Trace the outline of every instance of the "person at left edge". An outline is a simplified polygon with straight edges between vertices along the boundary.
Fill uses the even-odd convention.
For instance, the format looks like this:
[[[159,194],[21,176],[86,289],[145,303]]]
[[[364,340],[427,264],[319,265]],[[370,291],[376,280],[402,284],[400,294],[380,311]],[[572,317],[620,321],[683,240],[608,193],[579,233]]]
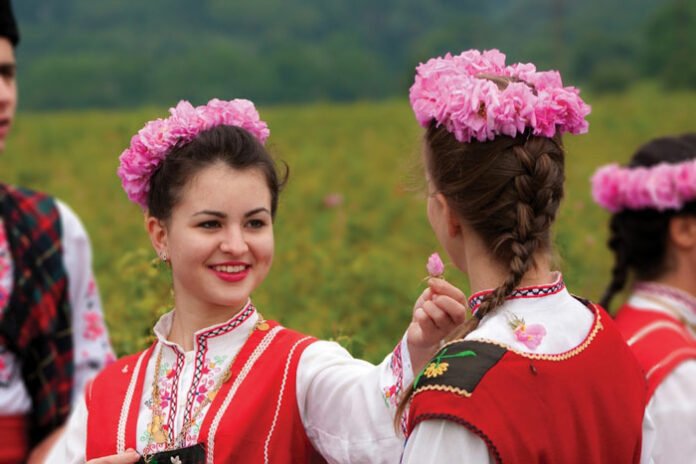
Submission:
[[[73,404],[80,399],[85,383],[113,358],[92,268],[90,244],[84,228],[77,216],[66,204],[46,194],[0,182],[0,464],[15,464],[21,462],[40,462],[50,446],[59,434]],[[7,138],[15,118],[17,87],[15,52],[19,36],[10,1],[0,0],[0,151],[4,151]]]

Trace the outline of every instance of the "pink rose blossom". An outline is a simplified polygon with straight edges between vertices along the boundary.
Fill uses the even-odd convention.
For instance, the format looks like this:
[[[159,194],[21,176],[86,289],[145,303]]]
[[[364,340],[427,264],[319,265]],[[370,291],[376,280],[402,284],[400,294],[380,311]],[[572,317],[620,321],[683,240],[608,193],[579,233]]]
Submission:
[[[207,105],[193,107],[188,101],[180,101],[175,107],[170,109],[170,116],[165,119],[158,119],[148,122],[131,140],[130,146],[121,154],[119,167],[117,171],[125,191],[130,200],[146,208],[150,176],[173,148],[190,142],[201,132],[220,125],[237,126],[249,132],[263,144],[270,134],[267,124],[260,119],[256,109],[251,101],[242,99],[227,101],[212,98]]]
[[[522,343],[531,350],[535,350],[540,344],[546,334],[546,330],[544,326],[540,324],[520,324],[513,331],[516,339]]]
[[[426,268],[430,277],[439,277],[443,276],[445,267],[438,253],[436,252],[431,254],[427,262]]]
[[[673,164],[663,163],[649,167],[623,167],[613,164],[601,167],[596,171],[591,180],[593,197],[596,203],[613,213],[626,209],[634,210],[647,209],[654,209],[660,211],[671,209],[678,210],[682,208],[686,202],[696,199],[696,160],[690,160],[680,163]]]
[[[448,54],[443,57],[433,58],[417,66],[415,80],[409,92],[409,97],[416,119],[422,126],[428,127],[434,120],[437,126],[443,126],[461,142],[493,140],[498,135],[515,136],[530,128],[535,135],[551,137],[558,133],[585,133],[588,129],[586,118],[591,108],[581,100],[578,90],[573,87],[563,87],[560,74],[556,71],[537,72],[534,64],[522,63],[505,66],[505,55],[494,49],[485,51],[469,50],[455,56]],[[521,83],[512,82],[501,91],[495,83],[481,76],[483,74],[521,79]]]

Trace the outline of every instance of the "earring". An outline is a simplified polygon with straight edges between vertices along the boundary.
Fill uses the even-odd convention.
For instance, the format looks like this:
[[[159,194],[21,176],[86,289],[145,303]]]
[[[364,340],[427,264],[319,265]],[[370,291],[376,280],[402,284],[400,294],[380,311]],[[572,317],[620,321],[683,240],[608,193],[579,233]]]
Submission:
[[[168,262],[168,257],[165,251],[160,251],[159,253],[159,257],[162,262]]]

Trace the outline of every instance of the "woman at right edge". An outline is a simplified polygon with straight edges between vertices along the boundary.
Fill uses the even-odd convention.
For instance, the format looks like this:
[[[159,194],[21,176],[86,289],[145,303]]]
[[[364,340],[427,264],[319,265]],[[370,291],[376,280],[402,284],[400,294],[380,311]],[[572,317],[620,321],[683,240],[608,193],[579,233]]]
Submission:
[[[574,87],[564,87],[558,71],[538,72],[533,64],[505,65],[505,56],[497,50],[472,51],[432,59],[419,66],[409,97],[418,122],[426,128],[423,154],[428,192],[427,212],[433,231],[456,267],[467,274],[473,294],[468,301],[474,316],[462,326],[452,341],[444,345],[416,381],[408,402],[407,440],[402,460],[406,463],[593,463],[637,463],[649,453],[650,440],[643,440],[643,428],[650,429],[651,421],[644,418],[646,387],[639,366],[610,317],[600,306],[570,295],[560,273],[551,271],[551,229],[563,194],[565,154],[561,134],[587,132],[586,116],[590,110]]]

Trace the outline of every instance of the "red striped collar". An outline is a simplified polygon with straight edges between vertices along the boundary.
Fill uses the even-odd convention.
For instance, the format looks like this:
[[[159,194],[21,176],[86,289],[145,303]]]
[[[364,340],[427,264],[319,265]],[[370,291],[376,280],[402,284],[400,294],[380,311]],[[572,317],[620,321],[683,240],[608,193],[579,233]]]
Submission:
[[[566,288],[560,272],[556,272],[554,281],[548,284],[524,287],[520,287],[514,290],[511,294],[506,297],[506,300],[525,298],[539,298],[559,293]],[[475,314],[481,304],[487,296],[493,292],[493,288],[477,292],[469,297],[468,304],[473,314]]]

